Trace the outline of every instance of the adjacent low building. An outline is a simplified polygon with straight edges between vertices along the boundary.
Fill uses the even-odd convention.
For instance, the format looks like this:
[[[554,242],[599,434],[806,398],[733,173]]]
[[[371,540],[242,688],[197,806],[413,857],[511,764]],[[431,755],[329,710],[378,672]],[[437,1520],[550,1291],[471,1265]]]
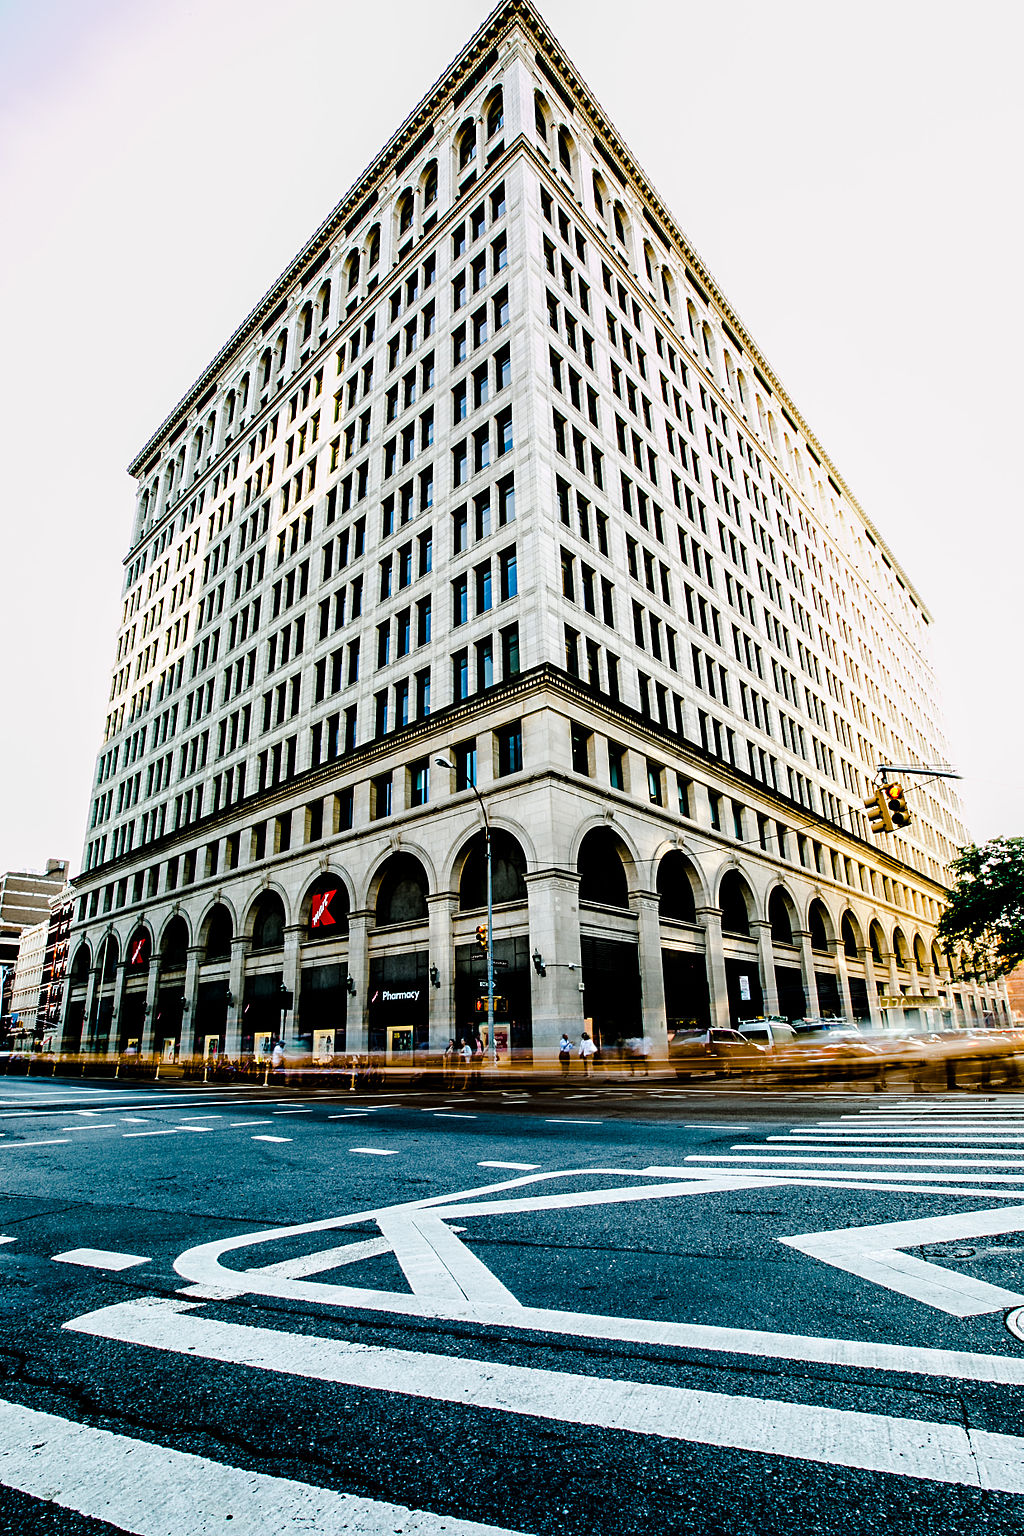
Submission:
[[[966,835],[951,781],[910,782],[911,827],[875,840],[862,809],[880,764],[947,761],[924,601],[584,81],[530,4],[512,0],[496,9],[133,460],[139,495],[127,552],[120,628],[73,925],[62,1037],[67,1048],[257,1053],[282,1029],[327,1053],[435,1049],[481,1025],[486,873],[482,816],[491,824],[498,1043],[547,1057],[563,1029],[609,1041],[764,1014],[963,1024],[1007,1016],[1003,991],[964,980],[935,942],[948,859]]]

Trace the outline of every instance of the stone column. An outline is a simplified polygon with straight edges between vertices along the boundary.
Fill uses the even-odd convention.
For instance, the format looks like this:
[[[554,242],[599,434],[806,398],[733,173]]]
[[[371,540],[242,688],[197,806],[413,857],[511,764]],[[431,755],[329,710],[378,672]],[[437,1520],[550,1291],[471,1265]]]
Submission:
[[[896,962],[896,956],[894,951],[890,951],[886,957],[888,964],[889,991],[892,996],[898,997],[901,992],[899,973]]]
[[[846,962],[845,951],[841,940],[830,940],[829,948],[834,957],[843,1015],[849,1023],[853,1023],[853,1008]]]
[[[300,942],[305,930],[304,925],[292,925],[285,928],[284,933],[282,981],[284,988],[292,994],[292,1007],[290,1011],[290,1019],[282,1012],[282,1024],[281,1033],[291,1038],[297,1037],[300,1025],[299,1015],[300,1005]]]
[[[576,871],[562,868],[551,868],[527,873],[525,878],[527,887],[530,949],[542,956],[547,973],[542,977],[534,967],[531,977],[533,1057],[535,1062],[554,1062],[557,1058],[557,1044],[563,1029],[577,1040],[583,1028],[583,999],[579,987],[582,978],[578,891],[580,878]]]
[[[436,988],[428,979],[429,1025],[429,1052],[434,1053],[443,1052],[449,1040],[455,1033],[454,1008],[454,984],[455,946],[453,922],[457,909],[457,896],[452,891],[440,891],[428,894],[427,899],[429,915],[429,965],[437,969],[440,984]]]
[[[98,964],[90,968],[87,988],[81,1040],[81,1048],[83,1052],[91,1048],[95,1032],[95,1015],[98,1004],[98,993],[100,981],[100,968]]]
[[[140,1041],[140,1055],[152,1054],[159,984],[159,963],[157,957],[152,955],[147,975],[146,1000],[142,1035]]]
[[[750,923],[752,935],[757,938],[764,1011],[766,1015],[777,1015],[779,1011],[779,1004],[777,984],[775,973],[775,961],[770,922],[765,920],[755,920]]]
[[[717,906],[697,908],[696,915],[705,932],[705,949],[710,1001],[710,1015],[712,1027],[729,1028],[731,1023],[722,935],[721,911]]]
[[[187,952],[184,988],[181,1033],[179,1043],[179,1055],[184,1055],[188,1044],[190,1054],[197,1049],[202,1052],[202,1041],[196,1039],[198,1016],[199,965],[206,948],[202,946],[190,946]]]
[[[799,949],[802,977],[805,993],[807,1017],[820,1017],[820,1007],[814,970],[814,960],[809,931],[797,930],[792,935]]]
[[[234,1001],[229,1006],[225,1029],[225,1055],[230,1058],[239,1056],[241,1051],[246,961],[251,941],[246,934],[232,937],[229,977],[229,991]]]
[[[668,1050],[667,1022],[660,925],[660,897],[657,891],[637,891],[633,895],[632,905],[638,916],[638,940],[644,1034],[650,1042],[652,1053],[655,1059],[666,1059]]]
[[[355,993],[349,997],[346,1019],[346,1048],[348,1052],[365,1053],[368,1049],[368,1020],[369,964],[368,932],[374,914],[367,909],[349,913],[348,973],[355,986]]]
[[[873,1028],[880,1028],[882,1024],[882,1017],[878,1002],[878,996],[873,957],[870,945],[866,945],[860,949],[859,953],[863,961],[870,1019]]]
[[[127,977],[127,962],[123,960],[118,963],[116,971],[110,1029],[110,1033],[108,1037],[107,1054],[115,1056],[118,1052],[120,1029],[120,1015],[124,1000]]]

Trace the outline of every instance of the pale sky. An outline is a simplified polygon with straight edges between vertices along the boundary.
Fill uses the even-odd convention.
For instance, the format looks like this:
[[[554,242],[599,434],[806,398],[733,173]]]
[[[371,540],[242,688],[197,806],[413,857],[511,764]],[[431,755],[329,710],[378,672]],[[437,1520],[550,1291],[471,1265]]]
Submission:
[[[976,839],[1024,833],[1024,712],[1017,697],[1024,546],[1019,452],[1022,386],[1021,58],[1024,8],[1007,0],[864,0],[856,7],[817,0],[716,0],[716,4],[547,0],[541,11],[764,353],[807,422],[912,579],[934,619],[933,652],[969,827]],[[0,0],[0,286],[5,324],[0,393],[4,693],[0,750],[0,871],[67,857],[77,872],[110,678],[135,487],[124,468],[224,341],[484,18],[490,7],[464,0],[356,5],[347,0]]]

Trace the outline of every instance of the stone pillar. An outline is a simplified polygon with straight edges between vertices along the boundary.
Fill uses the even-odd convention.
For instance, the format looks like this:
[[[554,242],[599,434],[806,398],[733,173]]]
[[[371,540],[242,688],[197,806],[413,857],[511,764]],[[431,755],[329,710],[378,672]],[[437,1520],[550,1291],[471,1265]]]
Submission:
[[[115,980],[111,1020],[107,1048],[107,1055],[116,1055],[118,1051],[120,1031],[120,1015],[124,1000],[128,969],[126,961],[122,959],[117,966]]]
[[[830,940],[829,948],[834,957],[843,1015],[848,1022],[853,1023],[853,1008],[846,962],[845,951],[841,940]]]
[[[814,960],[809,931],[795,930],[793,937],[799,949],[803,984],[805,993],[807,1017],[820,1017],[820,1008],[814,971]]]
[[[146,1000],[142,1035],[140,1041],[140,1055],[152,1054],[159,984],[159,963],[155,955],[151,959],[147,975]]]
[[[367,909],[349,913],[349,934],[348,973],[355,985],[355,994],[351,995],[347,1010],[346,1049],[351,1052],[364,1053],[368,1048],[369,957],[368,932],[374,914]]]
[[[574,869],[551,868],[526,873],[530,950],[542,956],[547,973],[542,977],[534,967],[531,977],[533,1057],[535,1062],[554,1062],[557,1058],[557,1044],[563,1029],[576,1041],[583,1030],[583,1000],[579,987],[582,977],[579,913],[579,875]]]
[[[899,973],[896,962],[896,957],[895,952],[891,951],[887,954],[888,969],[889,991],[892,996],[896,997],[900,996],[901,992]]]
[[[777,1015],[779,1011],[779,1004],[777,984],[775,973],[775,961],[770,922],[765,920],[756,920],[750,923],[752,935],[757,938],[764,1011],[766,1015]]]
[[[731,1024],[722,936],[721,911],[717,906],[697,908],[696,915],[705,932],[705,947],[709,992],[711,1025],[717,1028],[728,1028]]]
[[[870,944],[861,948],[859,952],[863,961],[870,1019],[873,1028],[882,1028],[882,1017],[878,1002],[878,996],[873,957]]]
[[[650,1042],[651,1050],[655,1059],[666,1059],[668,1050],[667,1022],[663,967],[662,963],[660,921],[660,897],[657,891],[637,891],[633,895],[633,908],[638,914],[638,939],[643,1025],[644,1034]]]
[[[190,1054],[197,1049],[201,1052],[203,1043],[195,1038],[198,1020],[199,965],[205,950],[204,946],[190,946],[187,952],[184,988],[181,1033],[179,1043],[179,1055]]]
[[[449,1040],[455,1035],[454,997],[455,944],[453,922],[457,909],[457,896],[452,891],[441,891],[428,894],[427,900],[429,915],[429,965],[437,969],[440,984],[435,987],[428,978],[429,1026],[429,1052],[434,1053],[443,1052]]]
[[[91,1048],[95,1032],[95,1015],[98,1005],[98,993],[100,981],[100,968],[98,964],[90,968],[87,988],[81,1040],[81,1048],[84,1052]]]
[[[246,961],[251,941],[246,934],[232,937],[229,977],[229,992],[234,1002],[229,1005],[225,1029],[225,1055],[230,1058],[239,1056],[241,1051]]]
[[[282,1010],[280,1033],[290,1038],[297,1037],[300,1026],[299,1012],[300,1006],[300,942],[305,930],[304,925],[292,925],[285,928],[283,950],[282,983],[285,989],[292,994],[292,1006],[289,1019]]]

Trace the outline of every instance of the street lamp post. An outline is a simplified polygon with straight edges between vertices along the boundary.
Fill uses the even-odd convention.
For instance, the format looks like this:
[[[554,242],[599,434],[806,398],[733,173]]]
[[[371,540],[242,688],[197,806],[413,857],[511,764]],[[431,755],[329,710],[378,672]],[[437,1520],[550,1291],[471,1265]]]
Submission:
[[[488,1035],[493,1063],[497,1067],[498,1059],[494,1023],[494,974],[493,919],[492,853],[490,824],[485,803],[476,784],[467,780],[467,786],[472,789],[478,800],[483,817],[485,836],[487,915],[487,941],[486,945],[488,1020]],[[435,761],[437,765],[457,774],[456,765],[445,758],[437,757]],[[509,1048],[511,1059],[511,1038]]]

